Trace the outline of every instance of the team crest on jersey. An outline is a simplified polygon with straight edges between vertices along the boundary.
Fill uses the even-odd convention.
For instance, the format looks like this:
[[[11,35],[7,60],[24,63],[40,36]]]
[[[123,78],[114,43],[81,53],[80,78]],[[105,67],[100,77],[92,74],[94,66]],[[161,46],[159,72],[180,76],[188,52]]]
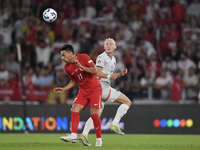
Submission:
[[[96,63],[101,64],[101,60],[97,60],[99,61]]]
[[[76,68],[75,71],[76,73],[78,70],[78,68]]]

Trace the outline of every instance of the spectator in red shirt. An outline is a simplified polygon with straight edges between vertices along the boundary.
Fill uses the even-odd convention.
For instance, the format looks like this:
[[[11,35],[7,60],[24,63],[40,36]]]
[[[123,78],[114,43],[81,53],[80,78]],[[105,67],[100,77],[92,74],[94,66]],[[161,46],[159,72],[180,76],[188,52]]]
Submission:
[[[55,36],[61,35],[62,31],[61,28],[62,30],[62,22],[61,18],[57,18],[57,21],[56,19],[54,26],[53,24],[54,33],[55,31]]]
[[[33,19],[29,19],[27,23],[27,26],[25,27],[27,27],[25,32],[26,34],[26,43],[29,45],[33,43],[35,41],[36,35],[35,23]]]
[[[10,71],[9,73],[9,77],[8,81],[9,87],[14,87],[12,88],[18,87],[18,85],[19,79],[14,72]]]
[[[147,69],[149,70],[151,74],[151,78],[155,79],[160,75],[161,63],[157,60],[157,56],[156,53],[152,53],[151,55],[151,59],[148,63],[147,61],[146,68]]]
[[[72,0],[68,0],[67,3],[67,5],[64,11],[65,11],[65,14],[66,18],[69,18],[71,13],[73,12],[71,11],[75,11],[78,12],[77,8],[74,6],[74,1]]]
[[[151,41],[149,42],[154,43],[155,38],[154,35],[148,32],[148,27],[145,25],[144,24],[141,28],[141,32],[143,35],[144,40]]]
[[[175,5],[171,7],[173,13],[173,17],[175,21],[176,20],[180,22],[181,21],[184,19],[184,16],[186,12],[186,10],[185,6],[179,3],[179,0],[175,0]]]
[[[172,14],[172,10],[170,9],[169,9],[166,14],[166,17],[163,19],[157,19],[158,24],[165,25],[169,25],[174,22],[175,22],[175,21]]]
[[[71,37],[71,35],[69,27],[67,25],[63,25],[62,28],[62,34],[61,34],[63,39],[62,40],[62,41],[67,42]]]
[[[171,41],[177,41],[178,39],[179,37],[180,39],[180,34],[178,30],[177,32],[177,27],[175,23],[171,23],[169,32],[168,33],[168,39]]]
[[[161,39],[159,41],[157,46],[158,52],[159,55],[164,58],[166,54],[170,52],[170,50],[168,46],[169,42],[169,40],[168,40],[166,32],[162,32],[161,37]]]

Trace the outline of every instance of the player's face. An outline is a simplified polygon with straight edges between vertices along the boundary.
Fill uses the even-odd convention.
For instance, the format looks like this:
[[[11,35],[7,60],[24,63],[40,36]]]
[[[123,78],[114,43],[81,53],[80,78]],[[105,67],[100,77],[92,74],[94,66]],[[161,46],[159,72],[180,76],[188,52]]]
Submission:
[[[107,40],[104,46],[104,48],[107,54],[113,53],[116,48],[116,46],[113,40]]]
[[[62,51],[61,52],[62,60],[67,64],[71,63],[71,56],[72,58],[71,53],[66,53],[68,52],[64,50]]]

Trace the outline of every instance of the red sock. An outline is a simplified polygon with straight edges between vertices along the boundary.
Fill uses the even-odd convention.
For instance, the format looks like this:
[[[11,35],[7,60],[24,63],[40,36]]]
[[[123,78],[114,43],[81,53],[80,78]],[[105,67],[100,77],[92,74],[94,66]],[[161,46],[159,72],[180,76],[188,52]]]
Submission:
[[[93,121],[94,127],[96,134],[96,138],[101,138],[101,121],[98,114],[95,114],[91,116],[91,117]]]
[[[75,112],[71,112],[71,127],[72,133],[77,133],[78,129],[79,121],[79,113]]]

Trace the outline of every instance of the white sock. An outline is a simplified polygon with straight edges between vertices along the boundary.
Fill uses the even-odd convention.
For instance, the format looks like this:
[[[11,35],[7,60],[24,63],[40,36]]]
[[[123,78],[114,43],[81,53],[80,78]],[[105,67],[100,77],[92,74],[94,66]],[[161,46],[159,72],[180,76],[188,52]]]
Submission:
[[[122,117],[126,114],[128,109],[129,109],[129,106],[125,104],[121,104],[117,110],[115,117],[113,120],[112,124],[114,125],[118,125],[120,120],[121,120]]]
[[[77,138],[77,133],[71,133],[71,134],[73,138]]]
[[[91,117],[86,121],[82,134],[82,135],[86,137],[88,136],[88,134],[93,127],[93,121]]]

